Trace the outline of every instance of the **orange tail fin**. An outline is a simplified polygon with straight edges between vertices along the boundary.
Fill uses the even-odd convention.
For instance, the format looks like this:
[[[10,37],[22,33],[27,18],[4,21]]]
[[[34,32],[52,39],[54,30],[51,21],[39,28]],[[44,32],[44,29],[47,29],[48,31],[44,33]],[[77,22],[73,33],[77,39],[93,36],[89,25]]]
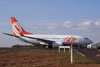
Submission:
[[[27,35],[32,35],[32,33],[27,32],[19,25],[17,20],[13,17],[11,17],[11,21],[13,29],[13,34],[16,35],[20,36]]]

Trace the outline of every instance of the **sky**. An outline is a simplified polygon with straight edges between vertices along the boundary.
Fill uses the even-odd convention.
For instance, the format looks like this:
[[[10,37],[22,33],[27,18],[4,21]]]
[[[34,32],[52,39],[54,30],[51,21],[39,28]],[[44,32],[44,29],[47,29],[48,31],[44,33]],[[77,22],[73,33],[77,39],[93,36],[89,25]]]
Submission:
[[[0,0],[0,47],[11,47],[12,45],[19,44],[28,44],[23,42],[22,42],[15,39],[9,36],[2,34],[3,33],[8,33],[12,34],[13,33],[11,23],[10,17],[12,17],[12,16],[16,18],[20,24],[25,30],[34,34],[50,34],[69,35],[78,35],[82,36],[87,37],[95,42],[98,41],[100,41],[100,0]]]

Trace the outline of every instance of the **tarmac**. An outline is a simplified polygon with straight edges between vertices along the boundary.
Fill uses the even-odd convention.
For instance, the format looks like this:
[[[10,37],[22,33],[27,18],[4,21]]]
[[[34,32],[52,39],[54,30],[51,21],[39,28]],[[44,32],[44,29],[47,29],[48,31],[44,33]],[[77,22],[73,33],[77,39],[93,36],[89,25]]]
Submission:
[[[85,55],[85,57],[98,62],[99,64],[100,62],[100,51],[97,49],[90,49],[86,48],[80,49],[81,48],[76,48],[74,49],[80,52]]]

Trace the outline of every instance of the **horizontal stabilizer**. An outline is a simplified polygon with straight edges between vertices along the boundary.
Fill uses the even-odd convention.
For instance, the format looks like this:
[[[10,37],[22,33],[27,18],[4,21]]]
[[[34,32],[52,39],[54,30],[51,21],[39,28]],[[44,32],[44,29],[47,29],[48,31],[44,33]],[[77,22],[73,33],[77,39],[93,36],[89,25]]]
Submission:
[[[20,37],[12,34],[5,33],[1,33],[3,34],[16,37]]]

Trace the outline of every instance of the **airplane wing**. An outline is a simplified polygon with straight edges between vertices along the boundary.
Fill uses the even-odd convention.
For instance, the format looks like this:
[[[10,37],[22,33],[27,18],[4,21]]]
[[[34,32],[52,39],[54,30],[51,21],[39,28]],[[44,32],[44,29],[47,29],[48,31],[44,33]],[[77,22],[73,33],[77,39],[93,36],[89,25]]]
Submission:
[[[22,37],[30,38],[31,39],[35,39],[39,41],[40,41],[47,43],[51,43],[55,41],[53,41],[40,38],[32,37],[26,36],[20,36]],[[11,36],[18,38],[21,37],[19,36],[18,36],[6,33],[3,33],[3,34]]]
[[[36,40],[48,43],[55,42],[53,41],[40,38],[32,37],[26,36],[22,36],[24,37],[32,39],[36,39]]]

